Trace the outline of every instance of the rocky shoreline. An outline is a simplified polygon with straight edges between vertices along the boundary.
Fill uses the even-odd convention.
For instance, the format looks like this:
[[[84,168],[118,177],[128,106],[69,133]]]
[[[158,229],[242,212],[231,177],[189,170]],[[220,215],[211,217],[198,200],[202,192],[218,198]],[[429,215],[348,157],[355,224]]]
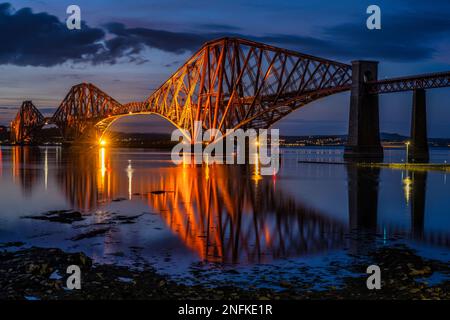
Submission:
[[[0,300],[85,300],[107,299],[119,300],[123,299],[180,300],[233,300],[240,299],[273,300],[312,299],[450,299],[450,281],[447,280],[437,285],[429,285],[425,280],[436,273],[446,275],[447,279],[450,272],[448,264],[439,261],[423,259],[413,251],[402,246],[383,248],[369,254],[368,258],[380,266],[382,273],[382,290],[368,290],[366,286],[367,276],[365,272],[367,265],[353,265],[348,267],[354,272],[361,275],[357,277],[345,277],[343,286],[339,288],[331,287],[325,290],[302,289],[288,283],[284,285],[285,289],[280,291],[268,289],[244,289],[232,286],[208,287],[197,285],[190,286],[179,283],[159,274],[150,267],[139,271],[119,266],[103,264],[93,264],[92,260],[83,253],[66,253],[59,249],[32,248],[15,251],[5,250],[0,252]],[[70,265],[78,265],[82,272],[82,290],[67,290],[65,269]],[[3,244],[3,249],[21,245],[19,243]]]

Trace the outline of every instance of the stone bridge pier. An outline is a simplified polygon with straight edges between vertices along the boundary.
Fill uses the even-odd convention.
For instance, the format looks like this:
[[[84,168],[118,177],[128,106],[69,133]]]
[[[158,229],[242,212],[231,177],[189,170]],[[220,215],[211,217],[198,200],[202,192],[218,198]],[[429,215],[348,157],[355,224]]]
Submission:
[[[408,154],[408,161],[418,163],[427,163],[429,160],[429,153],[427,131],[426,101],[426,91],[423,89],[415,89],[413,92],[413,104],[412,108],[411,129],[411,136],[410,151]]]
[[[375,162],[382,161],[383,157],[383,149],[380,142],[379,119],[379,103],[378,94],[369,94],[366,83],[370,81],[376,81],[378,77],[378,62],[374,61],[352,61],[352,81],[350,101],[348,141],[345,149],[344,158],[349,160],[366,161],[371,161]]]

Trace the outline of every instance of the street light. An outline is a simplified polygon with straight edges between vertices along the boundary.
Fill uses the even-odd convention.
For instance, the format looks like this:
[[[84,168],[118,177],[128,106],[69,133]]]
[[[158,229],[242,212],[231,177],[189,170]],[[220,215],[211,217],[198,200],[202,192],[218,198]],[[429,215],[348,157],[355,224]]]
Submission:
[[[408,163],[409,159],[409,149],[410,141],[408,141],[405,143],[406,147],[406,163]]]

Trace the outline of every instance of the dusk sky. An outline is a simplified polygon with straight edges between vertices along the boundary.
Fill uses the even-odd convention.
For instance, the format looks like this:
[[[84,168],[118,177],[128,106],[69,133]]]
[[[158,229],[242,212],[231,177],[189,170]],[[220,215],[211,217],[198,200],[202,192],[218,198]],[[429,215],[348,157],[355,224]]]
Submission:
[[[225,36],[243,37],[302,52],[347,63],[356,59],[372,59],[380,61],[379,78],[390,77],[450,70],[450,0],[423,1],[419,0],[377,1],[326,0],[321,1],[283,0],[274,1],[264,0],[200,0],[192,1],[172,0],[158,1],[140,0],[118,1],[92,0],[62,1],[22,1],[0,3],[0,124],[6,125],[10,122],[23,100],[31,100],[46,115],[52,115],[72,85],[82,82],[91,82],[120,102],[144,100],[206,41]],[[320,134],[347,134],[349,93],[343,93],[314,102],[296,111],[277,124],[282,134],[297,135]],[[381,131],[408,134],[411,114],[412,93],[388,94],[380,98]],[[450,137],[450,88],[428,90],[429,137]],[[162,127],[161,120],[136,120],[136,116],[117,123],[117,129],[138,132],[159,131]],[[83,24],[80,31],[71,31],[66,28],[66,9],[71,4],[80,5]],[[381,7],[382,29],[369,31],[366,27],[366,8],[373,3]]]

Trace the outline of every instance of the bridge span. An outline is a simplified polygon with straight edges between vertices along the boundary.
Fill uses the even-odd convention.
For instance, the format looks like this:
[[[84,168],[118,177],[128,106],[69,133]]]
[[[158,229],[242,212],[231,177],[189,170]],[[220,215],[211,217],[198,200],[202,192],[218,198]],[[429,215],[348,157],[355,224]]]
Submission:
[[[96,142],[116,119],[132,114],[157,114],[179,128],[187,130],[195,140],[194,121],[202,121],[205,130],[215,128],[223,132],[227,129],[268,128],[292,112],[316,100],[345,91],[351,91],[349,122],[349,136],[345,154],[346,158],[367,159],[382,159],[383,151],[380,141],[378,95],[402,91],[413,91],[410,162],[428,162],[426,114],[426,89],[450,87],[450,72],[445,72],[389,79],[378,80],[378,61],[353,61],[352,65],[317,57],[248,40],[235,38],[223,38],[206,43],[167,80],[144,101],[122,104],[92,84],[83,83],[73,86],[52,117],[46,119],[30,101],[24,102],[11,125],[12,140],[19,144],[30,143],[44,125],[49,124],[57,125],[65,142],[85,141]]]

